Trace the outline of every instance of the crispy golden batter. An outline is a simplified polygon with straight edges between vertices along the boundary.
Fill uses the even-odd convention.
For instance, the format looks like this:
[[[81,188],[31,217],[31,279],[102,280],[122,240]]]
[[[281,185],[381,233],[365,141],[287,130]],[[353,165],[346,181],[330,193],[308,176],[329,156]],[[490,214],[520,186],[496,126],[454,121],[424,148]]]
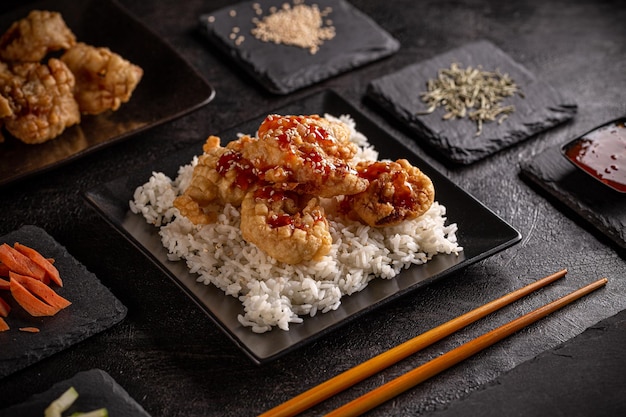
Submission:
[[[98,114],[108,110],[117,110],[124,103],[128,101],[143,75],[143,70],[138,66],[133,64],[107,48],[90,46],[83,43],[77,43],[63,54],[61,59],[70,69],[74,73],[76,80],[75,98],[78,103],[81,112],[87,114]]]
[[[11,67],[10,77],[6,67],[0,73],[0,93],[6,101],[1,106],[3,110],[5,127],[14,136],[28,144],[39,144],[59,135],[68,127],[80,122],[80,115],[77,104],[73,97],[74,76],[64,63],[57,59],[51,58],[47,65],[36,63],[29,63],[17,64]],[[7,114],[7,104],[11,114]]]
[[[76,42],[75,36],[65,23],[60,13],[48,11],[32,10],[27,17],[13,23],[10,27],[0,38],[0,59],[11,62],[40,62],[50,52],[71,48]]]
[[[368,179],[370,185],[364,192],[346,197],[345,204],[364,222],[372,227],[391,226],[418,217],[427,211],[433,203],[435,192],[432,182],[429,177],[404,159],[400,159],[395,162],[389,161],[363,162],[358,164],[356,168],[361,176]]]
[[[238,207],[249,189],[259,181],[250,164],[241,157],[241,149],[254,139],[248,136],[244,136],[234,141],[228,143],[226,147],[220,146],[220,138],[216,136],[210,136],[202,147],[204,152],[198,159],[198,163],[194,168],[191,181],[184,194],[176,199],[174,204],[184,216],[189,218],[193,223],[209,223],[213,217],[209,212],[215,204],[222,205],[228,203]]]
[[[332,243],[328,222],[324,215],[324,209],[320,207],[316,198],[274,188],[269,185],[249,192],[243,200],[241,208],[241,231],[244,239],[260,248],[263,252],[279,261],[291,264],[297,264],[304,261],[319,259],[330,251]]]
[[[367,186],[367,181],[359,177],[357,173],[348,163],[357,151],[356,145],[350,141],[350,131],[343,123],[330,121],[319,116],[286,116],[270,115],[263,121],[258,130],[258,140],[245,147],[242,152],[245,159],[251,161],[254,167],[261,172],[263,180],[277,185],[282,188],[295,190],[301,193],[325,197],[354,194],[363,191]]]

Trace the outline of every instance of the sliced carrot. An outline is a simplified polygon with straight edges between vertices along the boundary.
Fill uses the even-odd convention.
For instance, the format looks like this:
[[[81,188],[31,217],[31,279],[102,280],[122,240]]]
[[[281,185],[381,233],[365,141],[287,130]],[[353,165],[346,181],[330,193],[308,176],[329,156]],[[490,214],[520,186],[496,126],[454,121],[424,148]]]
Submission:
[[[0,316],[5,317],[7,317],[11,309],[10,305],[2,298],[0,298]]]
[[[31,259],[35,263],[41,267],[46,273],[51,281],[62,287],[63,285],[59,272],[55,266],[47,259],[42,256],[38,251],[34,249],[19,243],[15,241],[14,245],[14,249]]]
[[[58,294],[51,288],[42,282],[34,278],[18,274],[11,271],[10,276],[11,281],[15,280],[34,295],[38,297],[50,306],[60,309],[68,307],[72,303]]]
[[[0,331],[6,331],[10,329],[10,328],[4,319],[0,317]]]
[[[0,277],[8,277],[8,273],[10,269],[5,264],[0,262]]]
[[[7,244],[5,243],[0,246],[0,261],[7,266],[10,270],[23,275],[28,275],[43,281],[47,278],[45,270],[38,265],[29,258]]]
[[[0,290],[8,290],[10,289],[9,282],[8,280],[3,280],[5,279],[0,278]]]
[[[10,282],[11,293],[15,300],[30,314],[37,317],[44,316],[54,316],[59,310],[59,308],[51,306],[38,299],[15,279],[11,279]]]
[[[25,332],[36,333],[40,332],[40,329],[35,327],[22,327],[18,330]]]

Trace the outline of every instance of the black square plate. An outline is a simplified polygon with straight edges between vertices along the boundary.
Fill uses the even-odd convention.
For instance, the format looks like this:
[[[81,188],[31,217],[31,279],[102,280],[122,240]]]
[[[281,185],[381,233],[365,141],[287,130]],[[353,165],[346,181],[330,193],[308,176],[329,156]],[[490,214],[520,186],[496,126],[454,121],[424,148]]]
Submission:
[[[0,333],[0,378],[10,374],[62,350],[111,327],[121,321],[127,315],[127,309],[98,279],[73,257],[57,242],[42,229],[35,226],[24,226],[17,230],[1,237],[0,244],[6,243],[12,246],[16,241],[39,251],[43,256],[54,259],[64,284],[62,288],[54,288],[59,294],[73,303],[52,317],[32,317],[18,305],[10,295],[4,292],[0,295],[12,308],[5,320],[11,329]],[[34,334],[18,331],[22,327],[37,327],[41,332]]]
[[[47,0],[30,4],[28,8],[14,10],[0,16],[0,31],[4,32],[15,21],[24,17],[33,9],[56,11],[61,13],[68,26],[80,41],[99,47],[107,47],[133,63],[143,68],[144,75],[129,102],[125,103],[115,112],[108,112],[95,116],[83,116],[80,124],[68,128],[59,137],[39,145],[27,145],[9,136],[5,142],[0,144],[0,186],[25,177],[48,170],[127,138],[132,135],[181,116],[208,103],[214,97],[214,90],[177,52],[116,3],[108,0]]]
[[[550,85],[536,78],[533,74],[494,45],[487,41],[478,41],[447,52],[423,62],[407,66],[395,73],[376,79],[368,85],[367,96],[406,126],[417,134],[416,140],[432,148],[445,158],[457,164],[469,164],[526,139],[540,132],[572,118],[577,110],[577,106],[571,103]],[[498,70],[502,73],[507,73],[521,90],[523,98],[517,95],[505,99],[502,104],[515,106],[515,110],[501,125],[496,121],[483,124],[482,133],[477,137],[477,124],[467,118],[450,120],[442,120],[445,110],[441,107],[429,114],[419,114],[426,112],[427,106],[419,95],[427,90],[427,81],[437,77],[439,70],[449,68],[455,62],[462,68],[472,67],[490,71]]]
[[[332,91],[323,91],[274,111],[278,114],[329,114],[337,116],[348,114],[353,117],[357,130],[365,134],[380,153],[380,158],[406,158],[431,177],[436,190],[437,201],[446,206],[448,221],[458,225],[457,237],[464,250],[460,255],[437,255],[427,264],[410,267],[391,280],[374,280],[361,292],[342,298],[342,304],[337,310],[311,317],[304,317],[304,323],[290,325],[290,331],[275,330],[258,335],[238,322],[237,315],[243,313],[243,307],[237,299],[226,295],[215,287],[197,283],[194,276],[188,272],[184,262],[171,262],[167,260],[167,251],[161,244],[157,229],[147,224],[143,217],[132,213],[128,206],[136,187],[145,183],[153,171],[160,171],[174,178],[180,165],[188,164],[192,157],[201,152],[201,143],[132,174],[104,184],[87,192],[87,200],[107,221],[145,254],[192,298],[238,346],[257,363],[268,361],[310,341],[369,311],[400,296],[509,247],[520,240],[521,236],[516,230],[471,196],[458,187],[370,120],[352,105]],[[236,134],[255,132],[264,117],[259,117],[218,135],[225,141],[236,138]]]
[[[229,55],[267,90],[276,94],[286,94],[379,59],[392,54],[399,49],[399,42],[382,29],[371,19],[344,0],[320,0],[314,2],[321,11],[329,7],[332,11],[327,17],[335,28],[335,38],[325,41],[313,55],[306,49],[298,47],[259,41],[250,32],[255,27],[252,18],[261,19],[269,13],[270,7],[276,7],[280,10],[286,2],[282,0],[253,0],[235,4],[200,17],[200,24],[202,31],[214,45]],[[257,15],[255,5],[263,11],[263,15]],[[241,36],[242,42],[237,41]]]

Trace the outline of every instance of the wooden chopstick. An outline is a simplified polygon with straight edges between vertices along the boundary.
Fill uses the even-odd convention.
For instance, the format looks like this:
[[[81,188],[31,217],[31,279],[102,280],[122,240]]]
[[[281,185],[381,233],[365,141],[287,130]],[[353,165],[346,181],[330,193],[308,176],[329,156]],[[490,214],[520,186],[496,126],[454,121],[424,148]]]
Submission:
[[[263,413],[258,417],[291,417],[371,376],[409,356],[499,309],[561,278],[566,274],[568,270],[564,269],[503,296],[443,324],[413,338],[342,373]]]
[[[357,416],[381,404],[477,353],[555,311],[605,285],[608,281],[605,277],[509,322],[462,345],[430,361],[375,389],[331,412],[326,415],[327,417],[340,416],[344,417]]]

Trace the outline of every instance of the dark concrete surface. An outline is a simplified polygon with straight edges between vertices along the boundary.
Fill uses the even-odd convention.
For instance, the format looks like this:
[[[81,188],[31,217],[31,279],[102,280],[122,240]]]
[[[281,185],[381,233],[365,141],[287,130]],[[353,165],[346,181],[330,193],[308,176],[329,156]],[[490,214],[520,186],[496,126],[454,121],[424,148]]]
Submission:
[[[531,326],[372,411],[375,416],[429,415],[455,408],[457,415],[479,415],[488,408],[496,415],[578,415],[575,402],[546,391],[531,404],[517,394],[517,380],[532,386],[539,372],[544,385],[577,392],[577,399],[603,415],[605,405],[614,413],[626,414],[626,403],[612,400],[625,391],[624,378],[612,378],[610,383],[597,384],[606,368],[624,369],[624,355],[611,336],[589,349],[583,378],[564,378],[557,366],[523,366],[531,360],[549,360],[555,347],[576,349],[579,333],[626,308],[626,254],[612,241],[520,176],[520,162],[586,132],[599,124],[626,114],[625,76],[626,58],[626,10],[620,2],[596,0],[503,2],[499,1],[351,1],[402,44],[397,54],[286,96],[271,95],[232,63],[227,56],[211,47],[198,31],[198,16],[229,5],[228,1],[122,1],[122,5],[180,52],[216,90],[215,100],[199,110],[49,172],[0,189],[0,232],[1,236],[29,223],[41,227],[98,277],[129,310],[124,322],[0,380],[0,409],[16,404],[81,371],[97,368],[106,371],[152,416],[234,416],[258,414],[393,346],[507,292],[563,268],[570,270],[565,278],[413,356],[315,408],[305,415],[320,415],[458,345],[597,278],[608,277],[608,286]],[[524,238],[516,246],[400,299],[265,366],[256,366],[161,272],[84,203],[84,192],[139,166],[158,167],[160,158],[282,105],[328,87],[334,89],[357,105],[364,113],[519,230]],[[420,146],[419,138],[363,100],[369,81],[479,39],[486,39],[579,105],[573,120],[468,166],[452,167]],[[481,388],[496,380],[502,401]],[[2,12],[19,2],[2,2]],[[599,345],[605,350],[593,366]],[[476,402],[476,408],[465,410],[464,405]]]

